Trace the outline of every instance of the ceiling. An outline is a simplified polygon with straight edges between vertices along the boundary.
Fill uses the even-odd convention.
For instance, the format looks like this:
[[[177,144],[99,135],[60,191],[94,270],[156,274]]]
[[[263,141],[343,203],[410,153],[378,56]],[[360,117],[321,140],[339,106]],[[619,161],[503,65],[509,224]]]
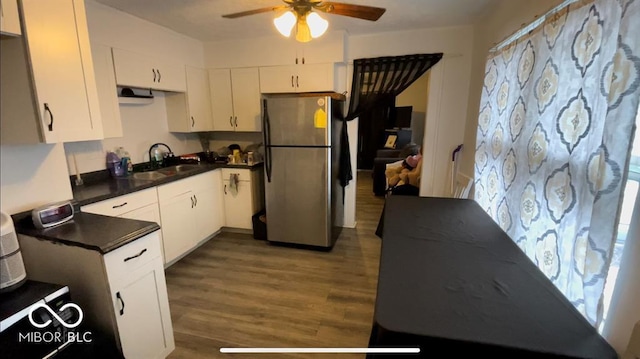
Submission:
[[[221,15],[264,7],[284,5],[280,0],[109,0],[96,0],[96,1],[202,41],[215,41],[235,39],[243,39],[266,35],[277,34],[272,22],[275,14],[270,12],[234,19],[223,19]],[[386,13],[376,22],[335,15],[320,14],[330,22],[329,30],[345,30],[350,34],[362,34],[422,28],[426,28],[470,24],[491,7],[495,0],[341,0],[337,2],[380,7],[387,9]]]

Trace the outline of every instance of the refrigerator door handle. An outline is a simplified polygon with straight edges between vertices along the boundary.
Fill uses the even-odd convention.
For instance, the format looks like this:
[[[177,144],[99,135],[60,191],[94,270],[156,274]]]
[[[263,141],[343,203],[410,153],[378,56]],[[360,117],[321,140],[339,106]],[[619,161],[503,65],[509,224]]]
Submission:
[[[268,113],[267,100],[263,99],[263,124],[264,132],[263,130],[265,149],[265,167],[267,180],[270,184],[271,181],[271,151],[270,142],[271,136],[270,129],[270,125]]]

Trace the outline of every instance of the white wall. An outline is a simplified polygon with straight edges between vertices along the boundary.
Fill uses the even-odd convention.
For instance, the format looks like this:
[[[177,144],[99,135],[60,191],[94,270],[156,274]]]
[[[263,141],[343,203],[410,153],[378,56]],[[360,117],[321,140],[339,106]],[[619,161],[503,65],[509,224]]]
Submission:
[[[561,3],[563,0],[546,0],[526,1],[498,0],[492,10],[486,13],[484,17],[476,22],[474,27],[473,58],[471,76],[471,82],[466,119],[466,125],[464,137],[464,147],[460,159],[460,171],[470,176],[474,175],[474,163],[477,128],[477,121],[482,88],[483,84],[486,59],[489,49],[516,31],[522,26],[528,24],[534,20],[537,15],[541,15]]]
[[[102,170],[106,168],[106,151],[113,151],[119,146],[123,147],[131,154],[133,163],[137,163],[149,161],[148,150],[152,144],[159,142],[168,144],[175,154],[184,154],[203,151],[197,134],[169,133],[163,92],[154,92],[154,103],[149,105],[120,105],[120,109],[123,129],[123,137],[106,139],[98,141],[92,141],[65,143],[64,148],[67,155],[69,174],[76,174],[72,158],[75,154],[80,173]]]
[[[429,80],[429,73],[428,71],[396,97],[396,106],[400,107],[403,106],[413,106],[412,112],[417,112],[426,113],[427,99]]]
[[[87,19],[91,43],[96,42],[101,44],[124,49],[150,55],[167,62],[178,64],[185,64],[196,67],[204,67],[204,52],[203,43],[199,41],[134,16],[103,5],[91,0],[86,0]]]
[[[80,173],[105,169],[105,151],[113,151],[117,146],[122,146],[130,152],[134,163],[148,161],[148,149],[153,143],[160,142],[168,144],[176,155],[202,151],[202,147],[197,134],[169,133],[166,110],[163,92],[154,91],[155,99],[151,105],[120,105],[120,110],[123,128],[123,137],[94,141],[68,143],[64,145],[69,165],[69,174],[75,174],[72,156],[75,154]],[[163,27],[92,1],[87,1],[87,20],[91,42],[132,51],[159,59],[165,62],[204,68],[204,51],[202,43]]]
[[[38,145],[0,146],[0,181],[1,185],[0,206],[2,211],[12,214],[28,210],[47,203],[72,199],[72,192],[66,166],[63,144],[51,145]]]
[[[426,117],[426,111],[428,95],[429,79],[430,72],[428,71],[396,97],[396,107],[408,106],[412,106],[411,126],[412,132],[412,137],[411,142],[422,145],[424,136]]]

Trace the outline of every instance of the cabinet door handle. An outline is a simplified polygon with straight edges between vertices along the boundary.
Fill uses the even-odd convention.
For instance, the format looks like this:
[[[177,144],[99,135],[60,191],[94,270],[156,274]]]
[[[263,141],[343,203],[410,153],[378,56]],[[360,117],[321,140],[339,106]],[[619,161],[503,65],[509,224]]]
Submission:
[[[297,75],[296,76],[296,88],[300,87],[299,86],[299,79]]]
[[[50,122],[48,125],[48,131],[53,131],[54,117],[51,110],[50,109],[48,103],[44,103],[44,106],[45,112],[48,112],[50,116],[51,121]]]
[[[227,185],[224,185],[224,193],[226,196],[227,192]]]
[[[305,59],[306,58],[302,57],[302,64],[305,64]]]
[[[112,206],[113,209],[120,208],[125,206],[129,203],[128,202],[124,202],[124,203],[117,205]]]
[[[120,301],[121,305],[121,307],[119,311],[120,316],[122,316],[124,313],[125,304],[120,293],[121,292],[117,292],[116,294],[116,298]]]
[[[192,127],[194,127],[195,123],[194,117],[192,116],[191,115]]]
[[[294,77],[292,74],[291,79],[291,86],[294,87],[295,87],[294,84]]]
[[[153,82],[156,82],[157,75],[156,74],[156,70],[154,69],[152,69],[153,75]]]
[[[195,203],[194,206],[197,206],[197,201],[198,203],[197,198],[197,197],[198,196],[194,195],[194,199]]]
[[[233,127],[233,116],[230,116],[229,121],[231,127]]]
[[[159,69],[156,69],[158,76],[158,83],[161,82],[161,73]]]
[[[237,127],[237,117],[238,116],[234,117],[234,127]]]
[[[138,253],[138,254],[128,257],[124,259],[124,262],[126,262],[130,260],[134,259],[143,255],[143,254],[148,250],[145,248]]]
[[[295,63],[296,64],[298,64],[298,59],[296,56]]]
[[[193,195],[191,198],[190,196],[191,202],[191,208],[194,208],[195,204]]]

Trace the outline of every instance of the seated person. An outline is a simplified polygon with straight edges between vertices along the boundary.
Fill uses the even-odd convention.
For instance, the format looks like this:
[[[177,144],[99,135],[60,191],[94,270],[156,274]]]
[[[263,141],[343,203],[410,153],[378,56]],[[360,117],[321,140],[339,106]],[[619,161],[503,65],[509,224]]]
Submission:
[[[385,174],[389,186],[389,190],[393,191],[397,187],[405,185],[410,185],[416,187],[420,186],[422,159],[422,155],[419,151],[417,154],[407,156],[400,165],[390,166],[386,169]]]

